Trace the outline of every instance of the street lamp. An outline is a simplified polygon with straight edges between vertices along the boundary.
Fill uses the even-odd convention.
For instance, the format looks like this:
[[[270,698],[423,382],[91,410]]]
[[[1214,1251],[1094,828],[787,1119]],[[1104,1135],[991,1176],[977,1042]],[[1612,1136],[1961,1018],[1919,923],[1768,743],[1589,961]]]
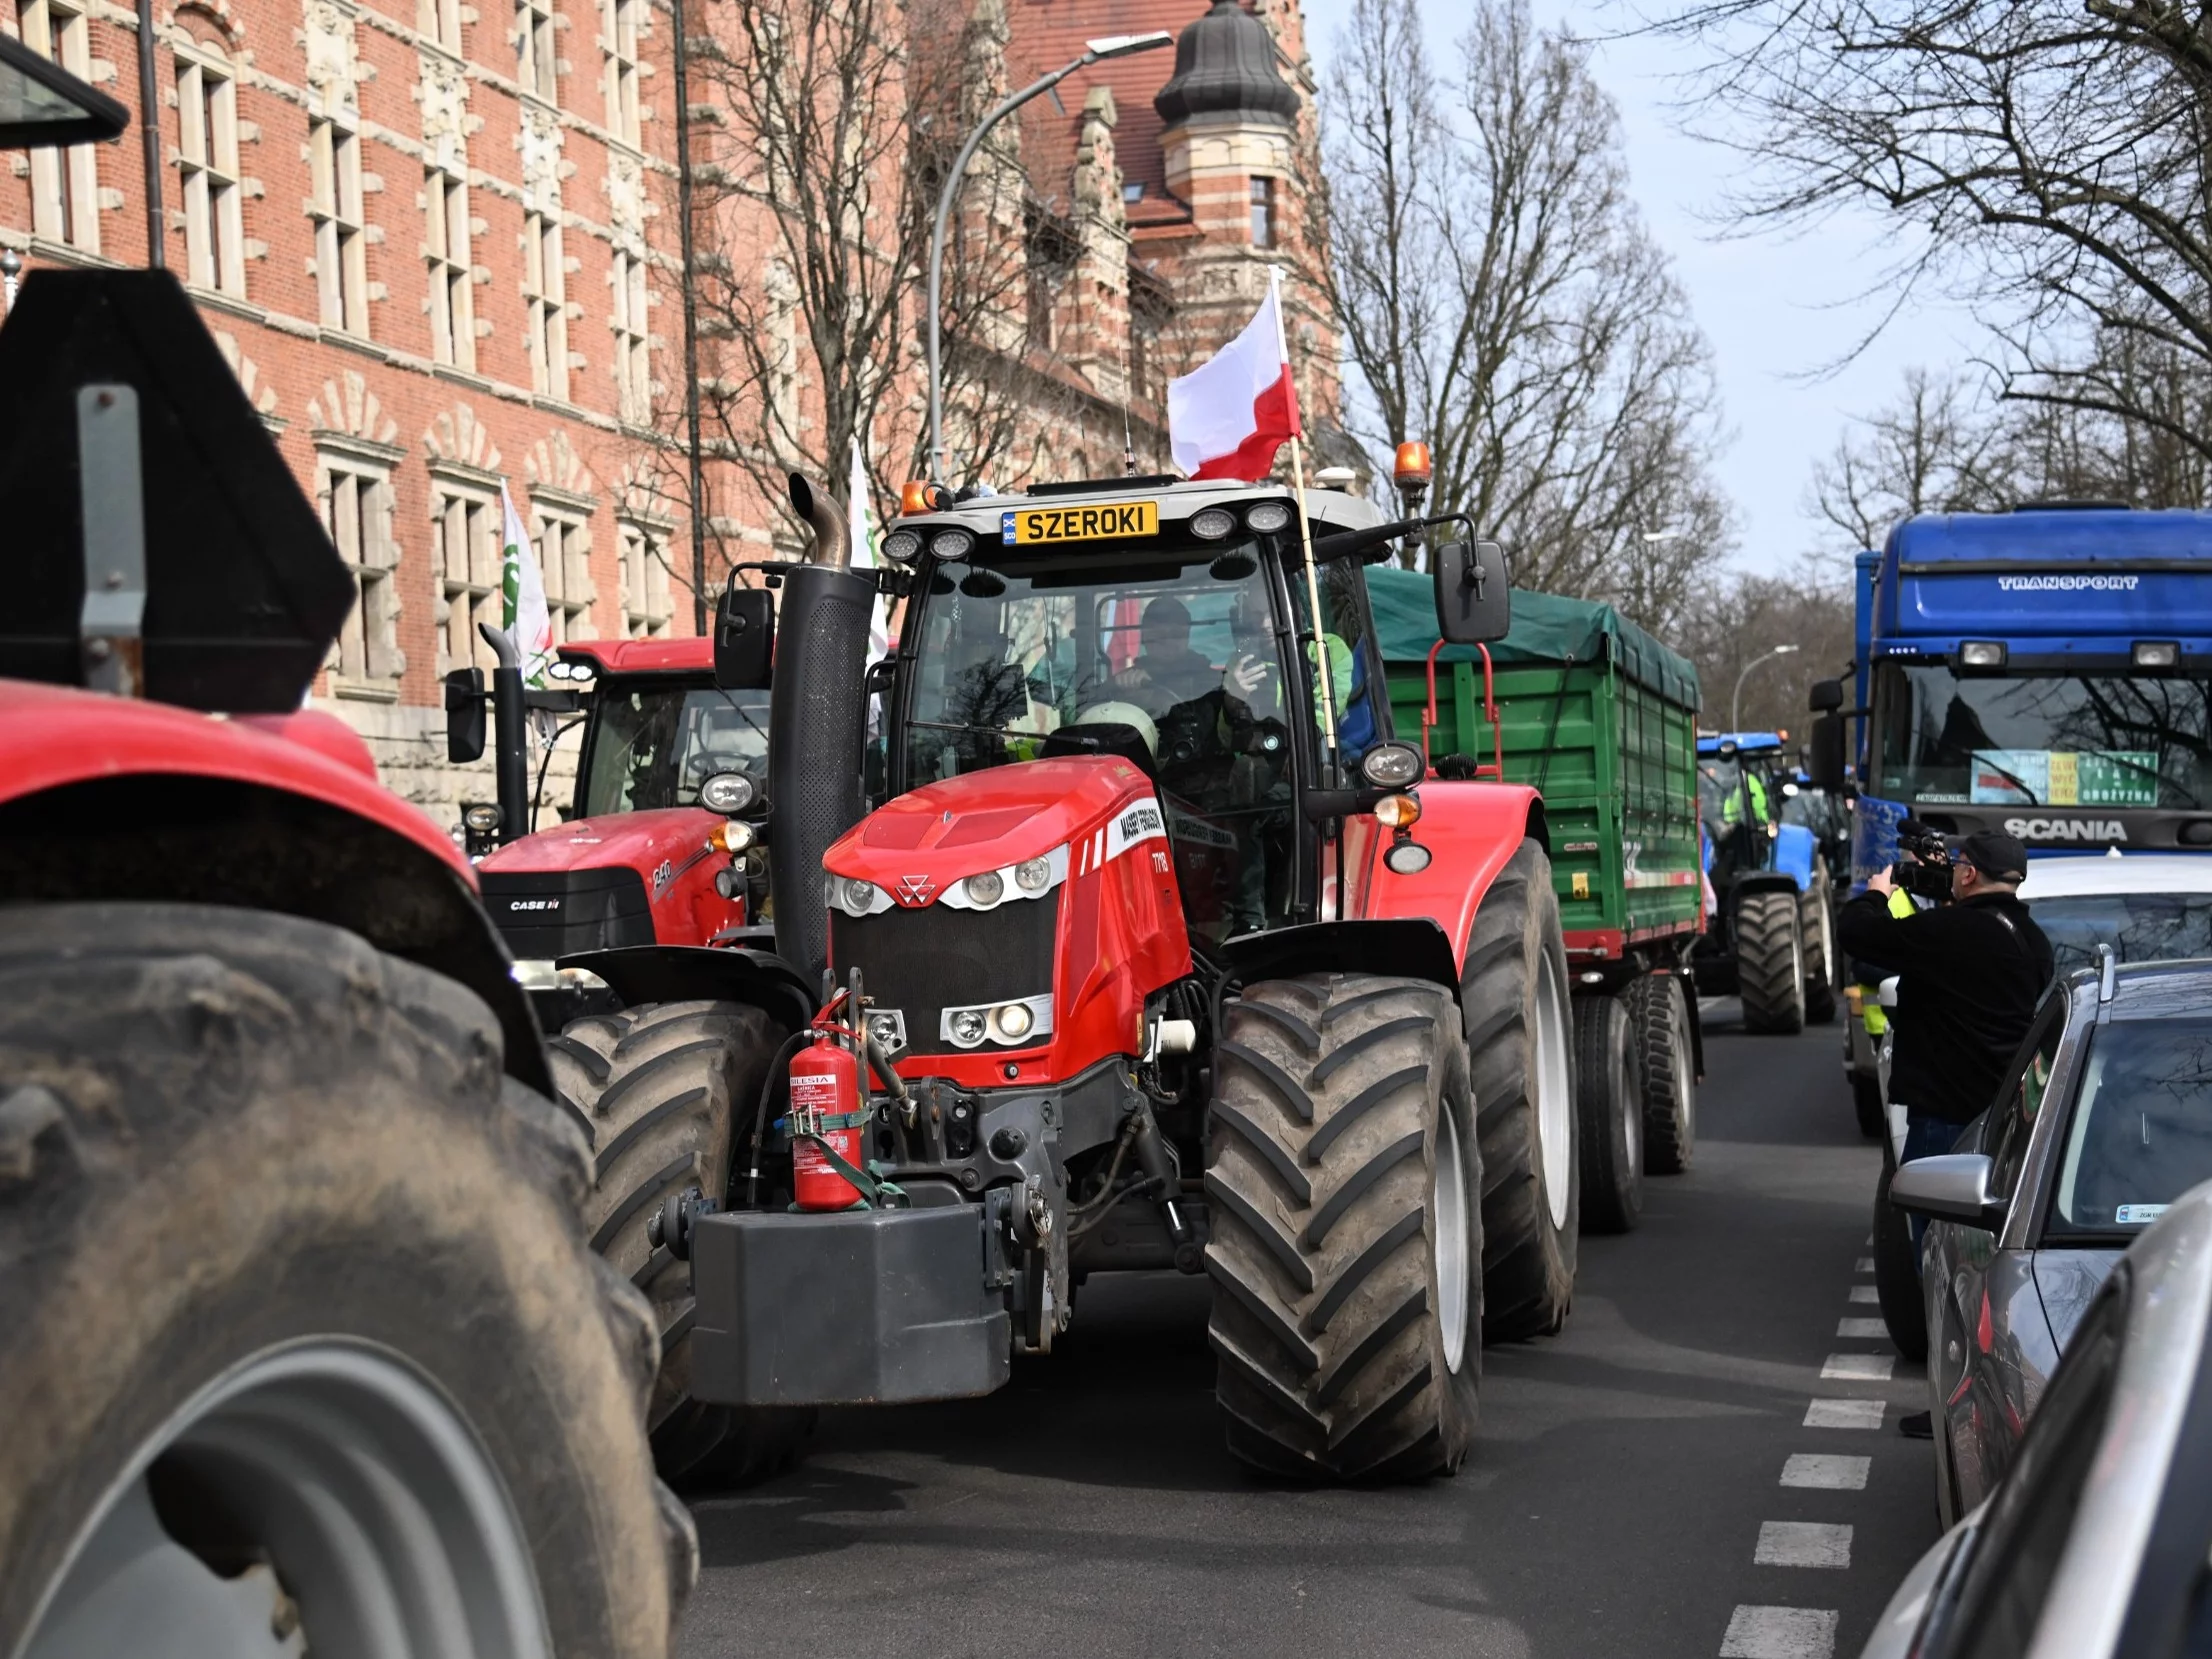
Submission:
[[[1731,711],[1731,731],[1740,731],[1740,696],[1745,679],[1760,665],[1777,657],[1798,652],[1800,648],[1799,644],[1791,643],[1778,646],[1752,661],[1740,672],[1735,686]]]
[[[1104,37],[1088,40],[1082,56],[1007,97],[989,111],[965,141],[942,187],[933,225],[928,286],[928,360],[931,479],[942,479],[944,454],[942,432],[940,349],[941,271],[944,240],[949,217],[966,170],[978,146],[999,121],[1029,101],[1054,89],[1065,78],[1095,63],[1171,45],[1175,36],[1163,30],[1141,34]]]

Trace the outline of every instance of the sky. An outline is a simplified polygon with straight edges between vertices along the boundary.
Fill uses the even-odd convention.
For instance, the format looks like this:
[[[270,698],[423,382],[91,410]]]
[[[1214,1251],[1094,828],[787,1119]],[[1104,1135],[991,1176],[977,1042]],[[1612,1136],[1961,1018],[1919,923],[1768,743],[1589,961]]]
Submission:
[[[1848,354],[1883,314],[1885,300],[1863,296],[1885,267],[1880,220],[1870,213],[1843,215],[1807,232],[1746,238],[1721,233],[1711,217],[1741,163],[1732,151],[1686,136],[1676,126],[1677,76],[1691,60],[1671,42],[1635,37],[1596,45],[1592,73],[1620,109],[1634,194],[1650,231],[1671,257],[1697,320],[1713,348],[1727,437],[1717,468],[1719,486],[1736,508],[1738,567],[1766,573],[1786,572],[1809,548],[1831,546],[1807,504],[1813,462],[1831,452],[1856,415],[1871,413],[1893,400],[1909,367],[1944,368],[1967,360],[1979,334],[1967,312],[1937,301],[1902,313],[1860,354],[1831,375],[1820,372]],[[1337,35],[1349,19],[1353,0],[1303,0],[1309,48],[1324,85]],[[1594,37],[1622,22],[1617,8],[1533,0],[1539,22]],[[1441,74],[1457,65],[1452,39],[1465,15],[1463,7],[1445,0],[1424,5],[1433,62]]]

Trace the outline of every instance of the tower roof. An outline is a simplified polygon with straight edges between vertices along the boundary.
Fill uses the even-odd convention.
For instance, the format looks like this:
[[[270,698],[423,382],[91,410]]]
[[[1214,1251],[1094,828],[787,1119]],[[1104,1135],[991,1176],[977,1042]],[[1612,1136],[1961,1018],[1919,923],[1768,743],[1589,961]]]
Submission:
[[[1153,105],[1163,121],[1171,126],[1195,119],[1238,119],[1293,125],[1299,108],[1298,94],[1278,73],[1274,43],[1266,26],[1237,0],[1215,0],[1206,13],[1183,29],[1177,42],[1175,73],[1157,93]]]

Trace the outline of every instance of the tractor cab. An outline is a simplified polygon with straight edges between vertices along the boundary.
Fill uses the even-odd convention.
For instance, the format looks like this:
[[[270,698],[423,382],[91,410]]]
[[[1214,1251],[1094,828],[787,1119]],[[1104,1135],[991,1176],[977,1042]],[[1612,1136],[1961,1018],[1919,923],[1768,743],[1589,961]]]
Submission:
[[[1822,831],[1813,824],[1783,732],[1702,733],[1698,741],[1698,786],[1712,914],[1693,960],[1700,990],[1707,995],[1741,995],[1750,1029],[1789,1032],[1832,1018],[1834,1006],[1833,874],[1821,850]]]

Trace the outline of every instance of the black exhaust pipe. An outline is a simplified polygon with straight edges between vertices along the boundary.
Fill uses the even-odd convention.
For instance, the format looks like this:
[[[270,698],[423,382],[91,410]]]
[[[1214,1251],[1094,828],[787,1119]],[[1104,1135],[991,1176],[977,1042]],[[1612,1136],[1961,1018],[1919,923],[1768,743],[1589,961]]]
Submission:
[[[487,623],[479,623],[479,633],[494,652],[497,665],[491,676],[497,805],[500,816],[498,839],[502,845],[529,834],[529,791],[526,725],[526,695],[519,656],[506,633]]]
[[[822,860],[829,846],[863,816],[861,777],[865,711],[862,688],[875,586],[849,568],[850,548],[845,519],[834,501],[798,473],[788,479],[792,506],[814,531],[815,544],[810,558],[783,571],[771,692],[769,872],[778,952],[815,982],[828,963],[827,895]]]

